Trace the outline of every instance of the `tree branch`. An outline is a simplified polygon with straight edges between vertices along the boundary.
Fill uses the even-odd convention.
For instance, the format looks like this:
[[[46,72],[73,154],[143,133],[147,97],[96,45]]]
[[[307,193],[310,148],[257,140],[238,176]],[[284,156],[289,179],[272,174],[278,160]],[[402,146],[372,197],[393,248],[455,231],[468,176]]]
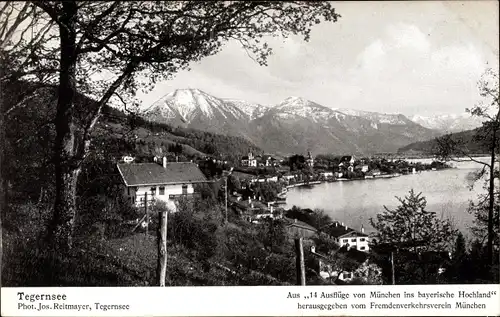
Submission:
[[[26,13],[28,12],[28,8],[30,8],[30,5],[27,1],[17,15],[15,20],[14,22],[5,34],[5,36],[2,41],[0,48],[4,48],[7,43],[9,42],[17,28],[18,28],[20,24],[28,18],[30,13]]]
[[[89,23],[85,29],[77,45],[77,51],[79,50],[84,41],[92,30],[107,16],[111,14],[121,1],[114,1],[111,5],[110,7],[109,7],[100,14],[93,19],[91,23]]]

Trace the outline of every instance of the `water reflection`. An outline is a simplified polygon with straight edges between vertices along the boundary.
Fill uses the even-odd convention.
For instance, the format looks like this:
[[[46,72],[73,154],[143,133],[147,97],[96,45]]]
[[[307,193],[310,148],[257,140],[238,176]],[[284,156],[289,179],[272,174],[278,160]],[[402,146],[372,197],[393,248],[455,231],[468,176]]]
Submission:
[[[323,209],[335,220],[347,223],[354,228],[360,228],[363,224],[368,231],[373,230],[369,223],[369,219],[384,210],[384,205],[391,209],[400,205],[395,197],[405,197],[410,189],[420,192],[426,197],[428,210],[436,212],[440,216],[451,219],[457,228],[467,233],[474,217],[466,211],[470,200],[475,200],[478,193],[483,193],[482,182],[477,182],[474,188],[470,191],[471,178],[470,173],[482,168],[479,164],[471,162],[454,163],[456,168],[439,171],[431,171],[392,178],[325,183],[309,188],[291,188],[287,196],[287,203],[286,208],[290,208],[294,205],[305,208],[318,209]]]

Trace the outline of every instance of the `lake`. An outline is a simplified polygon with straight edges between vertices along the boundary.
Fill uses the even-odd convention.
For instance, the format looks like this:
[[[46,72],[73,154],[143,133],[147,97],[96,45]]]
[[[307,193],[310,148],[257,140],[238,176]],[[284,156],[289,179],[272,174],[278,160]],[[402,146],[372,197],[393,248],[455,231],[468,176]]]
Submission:
[[[468,227],[472,224],[474,216],[467,212],[469,200],[476,200],[478,193],[484,192],[482,181],[477,182],[474,188],[470,190],[471,179],[470,174],[480,169],[482,165],[472,162],[453,162],[454,168],[436,171],[429,171],[392,178],[332,182],[319,184],[309,188],[305,187],[290,188],[288,192],[285,208],[290,208],[295,205],[302,208],[323,209],[332,219],[340,221],[353,228],[359,229],[363,224],[367,232],[373,231],[368,219],[384,211],[384,205],[391,209],[397,207],[399,203],[395,196],[403,198],[412,188],[416,193],[420,192],[427,198],[427,210],[436,212],[440,216],[450,219],[465,235],[469,235]],[[421,160],[408,160],[414,162],[430,163],[430,160],[423,159]],[[487,162],[489,158],[478,158],[482,161]]]

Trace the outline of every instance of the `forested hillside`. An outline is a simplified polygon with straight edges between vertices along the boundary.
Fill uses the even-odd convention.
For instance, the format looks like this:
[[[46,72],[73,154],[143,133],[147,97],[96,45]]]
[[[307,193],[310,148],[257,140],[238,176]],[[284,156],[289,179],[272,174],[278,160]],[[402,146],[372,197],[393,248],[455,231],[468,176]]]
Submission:
[[[459,142],[464,145],[464,148],[467,149],[468,153],[475,154],[482,154],[490,152],[489,151],[487,142],[483,142],[479,136],[482,132],[480,127],[477,129],[471,130],[450,134],[452,140]],[[418,142],[412,143],[406,146],[399,149],[397,153],[412,153],[431,154],[435,153],[436,148],[438,144],[436,138],[428,141]]]
[[[261,153],[260,149],[245,139],[182,128],[173,128],[167,125],[149,122],[132,113],[128,114],[114,108],[106,107],[94,132],[90,152],[85,162],[85,166],[96,165],[97,160],[106,165],[112,164],[106,168],[107,172],[111,172],[112,165],[123,155],[132,155],[144,160],[150,160],[153,155],[165,155],[171,160],[195,160],[210,156],[234,162],[249,152]],[[7,157],[3,172],[10,186],[9,195],[37,199],[42,196],[41,192],[47,191],[52,187],[53,163],[53,144],[55,137],[55,126],[50,118],[54,118],[56,94],[54,87],[49,86],[37,91],[24,106],[10,110],[10,119],[6,125],[6,146],[2,149]],[[9,91],[3,91],[5,97],[0,99],[2,109],[9,109],[23,97],[23,92],[31,89],[32,84],[21,82],[17,85],[9,86]],[[79,114],[82,119],[92,108],[92,100],[80,95],[78,99]]]

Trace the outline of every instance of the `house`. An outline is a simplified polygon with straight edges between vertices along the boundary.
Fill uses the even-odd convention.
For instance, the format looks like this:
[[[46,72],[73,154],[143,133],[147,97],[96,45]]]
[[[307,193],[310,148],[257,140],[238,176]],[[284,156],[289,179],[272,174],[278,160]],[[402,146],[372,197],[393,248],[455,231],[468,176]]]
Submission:
[[[369,166],[364,164],[359,164],[354,167],[354,170],[363,172],[364,173],[368,172],[369,168]]]
[[[335,175],[334,174],[332,171],[323,171],[325,172],[321,172],[318,174],[322,177],[326,179],[331,178]]]
[[[257,159],[253,156],[252,152],[251,154],[250,152],[248,156],[243,156],[241,161],[241,165],[245,167],[257,167]]]
[[[357,231],[349,227],[343,223],[339,223],[338,221],[334,221],[323,229],[323,231],[332,237],[339,245],[341,247],[347,246],[348,250],[352,248],[360,251],[367,252],[369,251],[369,239],[368,235],[364,233],[364,228],[362,225],[360,231]]]
[[[278,176],[276,175],[274,176],[270,175],[266,175],[265,178],[266,182],[278,182]]]
[[[308,239],[313,237],[317,235],[318,231],[316,228],[302,221],[296,219],[284,218],[283,219],[285,220],[286,224],[286,229],[290,236],[297,237],[301,237],[305,239]]]
[[[341,158],[339,166],[346,166],[353,165],[355,161],[355,157],[353,156],[343,156]]]
[[[268,166],[279,167],[280,165],[279,161],[275,158],[274,157],[270,157],[269,162],[270,165]]]
[[[285,181],[295,180],[296,176],[297,175],[291,174],[286,174],[282,176],[281,177],[281,178],[287,180]]]
[[[131,202],[135,206],[143,206],[146,194],[148,201],[161,200],[166,202],[172,208],[176,207],[173,202],[180,197],[192,197],[195,195],[194,188],[194,184],[207,182],[207,179],[195,163],[187,162],[178,162],[168,163],[166,156],[161,160],[161,164],[157,163],[118,163],[117,168],[120,175],[125,186],[124,190],[124,194]]]

